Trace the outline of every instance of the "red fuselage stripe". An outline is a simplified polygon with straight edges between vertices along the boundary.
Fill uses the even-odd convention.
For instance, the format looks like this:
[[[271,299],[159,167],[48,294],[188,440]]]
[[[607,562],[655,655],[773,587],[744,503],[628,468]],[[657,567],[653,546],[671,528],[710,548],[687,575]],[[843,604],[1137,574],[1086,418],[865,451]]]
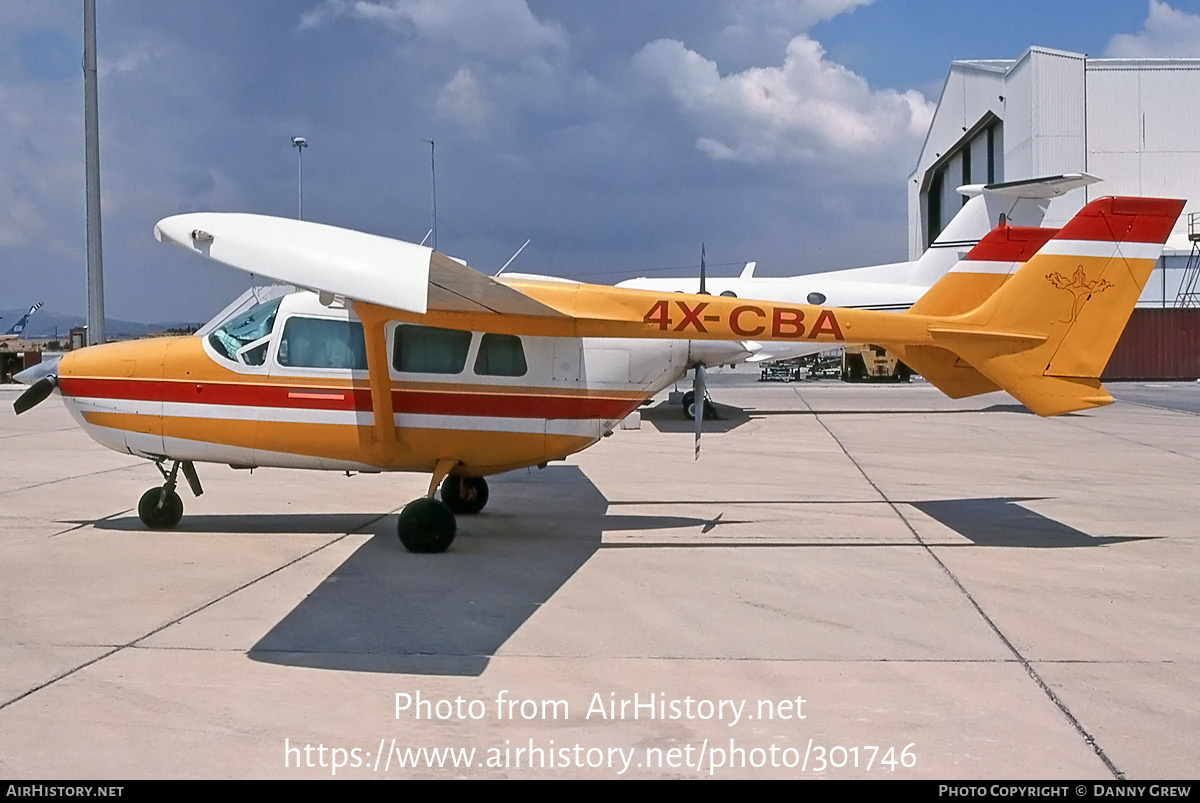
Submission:
[[[367,388],[330,388],[277,385],[245,385],[199,382],[63,377],[60,381],[61,391],[67,396],[215,405],[371,412],[372,408],[370,392]],[[618,420],[639,406],[639,399],[500,393],[466,393],[461,391],[415,390],[392,390],[394,412],[402,413],[487,417]]]

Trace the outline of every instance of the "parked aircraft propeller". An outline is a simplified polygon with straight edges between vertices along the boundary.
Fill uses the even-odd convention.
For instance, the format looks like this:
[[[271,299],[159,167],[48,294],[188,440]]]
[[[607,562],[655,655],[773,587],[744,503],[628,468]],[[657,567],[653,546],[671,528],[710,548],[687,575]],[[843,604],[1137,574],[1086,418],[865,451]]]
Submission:
[[[13,403],[14,411],[18,415],[34,407],[46,399],[58,385],[58,377],[56,373],[58,362],[57,358],[30,367],[14,375],[14,380],[31,386],[19,396]]]

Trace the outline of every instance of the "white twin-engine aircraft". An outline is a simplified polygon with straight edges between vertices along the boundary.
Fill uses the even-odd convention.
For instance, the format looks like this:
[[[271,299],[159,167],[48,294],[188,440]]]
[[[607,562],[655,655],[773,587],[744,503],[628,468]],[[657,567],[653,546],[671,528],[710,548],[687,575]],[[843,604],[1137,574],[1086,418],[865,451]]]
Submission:
[[[166,218],[155,229],[158,239],[243,270],[308,289],[252,307],[201,336],[151,339],[95,346],[68,353],[56,366],[24,373],[32,385],[13,405],[19,415],[58,390],[76,421],[102,445],[155,461],[165,481],[141,496],[138,515],[149,528],[171,528],[181,520],[184,505],[175,491],[180,470],[196,495],[202,493],[195,462],[339,470],[427,472],[431,477],[427,495],[403,508],[397,526],[401,542],[412,552],[443,552],[456,536],[456,513],[477,513],[488,501],[487,475],[562,459],[595,443],[637,406],[694,367],[727,362],[746,350],[741,341],[823,344],[866,341],[892,349],[936,386],[957,397],[1003,388],[1039,415],[1053,415],[1111,403],[1098,379],[1184,202],[1141,198],[1105,198],[1090,203],[1057,233],[1002,226],[980,243],[977,262],[942,278],[909,312],[895,313],[589,285],[574,282],[488,277],[429,248],[314,223],[244,214],[195,213]],[[698,398],[703,396],[703,370],[697,370]]]
[[[960,261],[959,260],[1002,220],[1015,227],[1040,227],[1052,199],[1101,180],[1083,172],[1000,183],[966,185],[956,188],[966,202],[918,260],[785,277],[755,277],[755,263],[748,263],[738,277],[705,277],[703,268],[697,285],[697,278],[638,278],[621,281],[616,286],[663,292],[697,292],[723,296],[874,310],[901,311],[910,307]],[[821,344],[776,342],[771,344],[747,343],[751,353],[746,362],[787,359],[815,353],[829,347]]]

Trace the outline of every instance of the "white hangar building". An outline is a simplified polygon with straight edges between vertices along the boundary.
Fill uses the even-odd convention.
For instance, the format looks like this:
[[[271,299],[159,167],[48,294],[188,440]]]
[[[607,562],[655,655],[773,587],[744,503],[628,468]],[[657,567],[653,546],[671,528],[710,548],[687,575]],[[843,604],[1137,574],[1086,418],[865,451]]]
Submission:
[[[1016,59],[953,61],[915,169],[908,178],[909,256],[915,260],[963,204],[957,186],[1077,172],[1090,173],[1103,181],[1066,194],[1051,205],[1043,226],[1061,226],[1089,200],[1106,195],[1138,195],[1185,198],[1189,201],[1168,243],[1166,269],[1151,279],[1141,302],[1173,306],[1191,244],[1188,237],[1189,213],[1200,212],[1200,59],[1113,59],[1033,47]]]

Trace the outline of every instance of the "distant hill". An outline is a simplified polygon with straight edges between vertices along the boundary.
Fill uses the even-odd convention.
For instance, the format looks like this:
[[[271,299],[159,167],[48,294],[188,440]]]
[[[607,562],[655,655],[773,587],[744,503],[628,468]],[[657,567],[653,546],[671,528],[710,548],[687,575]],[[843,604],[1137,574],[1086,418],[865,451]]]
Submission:
[[[43,308],[33,314],[24,333],[24,338],[55,338],[57,329],[57,338],[65,341],[71,328],[87,324],[84,316],[59,314]],[[111,340],[132,339],[163,332],[170,329],[193,328],[202,325],[204,321],[183,322],[173,321],[150,323],[143,323],[106,318],[106,339]],[[27,306],[22,308],[0,310],[0,332],[5,331],[28,310]]]

